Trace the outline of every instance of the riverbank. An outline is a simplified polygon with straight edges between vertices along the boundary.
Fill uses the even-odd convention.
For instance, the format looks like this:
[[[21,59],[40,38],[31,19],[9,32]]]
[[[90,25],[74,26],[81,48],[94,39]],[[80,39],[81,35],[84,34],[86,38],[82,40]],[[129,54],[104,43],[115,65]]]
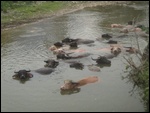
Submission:
[[[47,2],[43,1],[44,2],[36,2],[28,5],[24,5],[21,7],[13,8],[3,11],[1,9],[1,30],[5,30],[29,23],[38,21],[39,20],[52,17],[52,16],[56,16],[65,14],[70,13],[75,11],[80,10],[86,7],[92,7],[97,6],[116,5],[124,5],[130,2],[120,1],[68,1],[60,1],[50,2],[52,1]]]
[[[132,60],[126,59],[127,63],[128,61],[129,66],[131,69],[131,71],[130,71],[128,76],[126,77],[130,80],[133,81],[134,85],[134,86],[133,90],[135,87],[136,86],[141,89],[141,90],[140,94],[145,105],[145,111],[148,112],[149,112],[149,44],[145,47],[141,60],[140,58],[141,63],[140,66],[136,66],[134,62]]]
[[[53,8],[48,6],[45,9],[47,2],[44,7],[42,4],[44,3],[41,3],[40,7],[43,7],[43,9],[40,8],[35,6],[35,7],[24,10],[21,11],[24,12],[22,13],[17,13],[17,11],[21,10],[20,8],[16,11],[14,10],[16,9],[5,11],[8,12],[4,14],[7,18],[7,14],[8,14],[12,15],[8,17],[8,22],[10,21],[13,24],[8,23],[8,27],[8,28],[12,28],[16,26],[24,25],[26,20],[26,23],[28,23],[36,21],[53,16],[61,15],[72,12],[72,11],[76,11],[83,8],[89,6],[87,7],[92,7],[98,5],[96,2],[92,2],[92,3],[89,2],[85,3],[83,2],[84,5],[83,5],[78,2],[65,2],[61,4],[59,1],[60,5],[59,8],[55,6],[59,2],[53,2],[50,4],[54,6]],[[135,76],[135,83],[145,84],[147,84],[143,86],[146,86],[144,92],[146,92],[141,94],[146,96],[143,96],[143,99],[144,97],[149,105],[149,85],[148,87],[149,81],[149,65],[144,65],[146,66],[141,66],[143,67],[142,69],[145,74],[144,73],[140,75],[137,76],[137,73]],[[12,42],[13,46],[11,46],[10,41],[12,40],[8,38],[11,37],[13,38],[15,33],[11,33],[14,35],[12,36],[8,36],[10,35],[9,32],[5,32],[9,35],[4,36],[7,38],[3,38],[1,39],[6,39],[8,40],[4,41],[5,46],[7,41],[10,47],[11,48],[15,47],[14,48],[14,49],[7,49],[3,49],[5,54],[3,55],[12,53],[11,54],[16,51],[16,47],[17,47],[17,49],[22,47],[25,45],[21,45],[25,43],[22,43],[18,44],[21,46],[15,46],[14,47],[14,42],[13,44]],[[15,62],[15,58],[16,54],[11,56],[6,58],[9,58],[8,63],[9,64],[9,62],[13,62],[11,60],[14,62]],[[108,4],[110,2],[104,2],[103,1],[100,3],[102,6],[102,2],[103,2],[103,6],[104,4]],[[7,70],[13,66],[11,65],[10,64],[11,67],[8,65],[3,65],[9,67],[9,68],[5,70]],[[28,17],[32,15],[33,12],[34,16],[31,18]],[[42,13],[37,11],[41,10],[42,12]],[[25,17],[25,19],[20,19],[23,17]],[[17,19],[15,24],[15,18]],[[34,47],[39,47],[39,45],[38,45]],[[41,49],[37,48],[37,49],[42,50],[44,50],[40,48]],[[12,16],[14,18],[11,20]],[[9,75],[12,73],[7,73]],[[39,6],[40,2],[39,4],[36,4]],[[28,46],[28,42],[26,45]],[[7,64],[6,62],[5,60],[5,64]],[[4,70],[4,72],[8,72],[6,71]],[[11,92],[7,92],[7,94],[9,93]],[[8,106],[10,105],[6,105],[4,106]],[[23,49],[25,50],[29,49],[27,48],[28,49]],[[6,78],[3,79],[6,81],[8,81],[4,79]],[[12,81],[7,80],[10,82]],[[12,95],[9,96],[13,97]],[[26,14],[23,14],[25,13],[26,11]],[[23,53],[22,53],[23,55],[25,54]],[[145,62],[148,63],[148,61]],[[5,73],[3,74],[4,76],[5,74]],[[46,12],[48,13],[43,13]],[[41,52],[40,50],[39,53]],[[13,57],[14,55],[14,58],[11,57]],[[135,71],[137,72],[136,69]],[[68,3],[68,7],[67,5]],[[72,22],[74,22],[73,20]],[[16,41],[15,39],[14,41]],[[30,49],[32,49],[31,47]],[[20,56],[22,56],[21,54]],[[41,56],[43,56],[42,54]],[[19,59],[18,57],[17,59]],[[65,5],[62,5],[63,4]],[[109,6],[108,7],[109,9]],[[28,41],[28,38],[27,39]],[[41,45],[40,46],[41,48]],[[147,70],[144,70],[145,69]],[[7,83],[6,84],[7,86]]]

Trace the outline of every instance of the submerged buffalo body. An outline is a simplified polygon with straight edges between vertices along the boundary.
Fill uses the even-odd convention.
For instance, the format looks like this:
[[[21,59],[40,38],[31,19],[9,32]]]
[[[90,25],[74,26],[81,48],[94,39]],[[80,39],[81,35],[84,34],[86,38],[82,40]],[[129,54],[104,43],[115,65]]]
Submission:
[[[44,68],[42,68],[35,70],[34,71],[43,75],[50,74],[54,71],[55,71],[54,67],[55,69],[59,64],[59,62],[52,59],[48,59],[48,60],[43,61],[47,64],[44,65]]]
[[[79,44],[87,44],[94,43],[94,40],[86,39],[78,39],[77,42]]]
[[[105,39],[109,39],[113,37],[112,36],[108,34],[102,34],[102,36],[101,37]]]
[[[34,71],[40,74],[45,75],[50,74],[55,71],[53,68],[43,67],[45,68],[42,68],[35,70]]]
[[[80,58],[87,57],[91,55],[90,53],[84,53],[76,54],[72,54],[72,56],[70,56],[67,54],[61,53],[57,55],[57,59],[61,59],[65,60],[70,59],[75,59]]]

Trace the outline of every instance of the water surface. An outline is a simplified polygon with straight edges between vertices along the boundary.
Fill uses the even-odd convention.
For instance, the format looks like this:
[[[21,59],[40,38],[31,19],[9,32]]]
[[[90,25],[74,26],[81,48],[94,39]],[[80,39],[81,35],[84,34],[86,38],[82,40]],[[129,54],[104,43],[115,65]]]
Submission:
[[[101,48],[110,47],[110,45],[105,43],[105,40],[97,41],[96,39],[101,37],[102,34],[107,33],[111,33],[114,37],[120,35],[117,29],[112,29],[109,27],[111,23],[115,23],[126,24],[130,20],[134,18],[138,18],[138,22],[147,25],[147,19],[146,10],[148,9],[146,4],[131,4],[128,6],[105,6],[98,7],[88,8],[68,14],[64,14],[63,16],[54,17],[43,21],[31,24],[10,30],[2,32],[1,45],[1,100],[1,107],[3,112],[38,112],[36,111],[47,112],[67,111],[71,112],[75,111],[79,112],[96,111],[104,112],[108,111],[115,112],[129,112],[144,111],[144,106],[139,95],[139,90],[135,90],[133,94],[130,92],[133,88],[133,83],[128,81],[127,79],[122,80],[122,76],[128,75],[128,73],[125,73],[126,62],[123,56],[127,57],[132,56],[135,62],[139,65],[139,60],[134,54],[130,55],[123,52],[116,57],[111,60],[111,67],[103,67],[100,72],[94,72],[89,70],[86,65],[83,70],[77,70],[68,66],[70,65],[61,61],[55,72],[46,76],[34,74],[34,77],[24,83],[24,84],[12,79],[12,74],[13,76],[15,70],[25,69],[29,69],[33,70],[41,68],[44,66],[44,60],[51,58],[56,59],[55,55],[50,51],[48,49],[52,44],[65,38],[66,37],[74,38],[91,39],[96,42],[92,45],[79,45],[80,48],[84,48],[89,52],[95,54],[101,54],[109,53],[109,51],[99,52],[95,50]],[[69,79],[76,81],[89,76],[99,76],[99,81],[95,83],[86,85],[80,88],[82,89],[75,93],[62,94],[60,91],[60,87],[63,83],[64,80]],[[119,41],[120,44],[127,46],[133,46],[137,48],[135,37],[131,35],[131,36],[124,38],[119,39],[115,38],[114,39]],[[91,60],[91,56],[77,60],[84,64],[84,65],[95,64],[95,62]],[[142,52],[147,43],[142,37],[139,37],[140,48]]]

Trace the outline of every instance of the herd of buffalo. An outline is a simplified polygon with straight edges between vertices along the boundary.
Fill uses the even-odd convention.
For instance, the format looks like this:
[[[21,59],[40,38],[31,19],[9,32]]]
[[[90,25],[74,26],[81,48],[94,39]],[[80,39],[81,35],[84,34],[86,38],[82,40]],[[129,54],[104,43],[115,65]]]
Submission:
[[[68,38],[65,38],[59,42],[54,43],[49,49],[49,50],[53,52],[54,55],[56,55],[56,59],[58,60],[51,59],[44,61],[46,63],[43,68],[42,68],[35,70],[33,70],[37,73],[42,74],[40,75],[48,74],[52,73],[59,64],[59,59],[60,59],[66,63],[69,63],[70,68],[81,69],[81,71],[84,67],[84,64],[81,63],[77,61],[70,61],[70,59],[75,59],[87,57],[93,54],[91,53],[89,53],[82,49],[77,46],[82,44],[86,45],[87,44],[91,44],[95,42],[95,40],[85,39],[76,38],[78,39],[73,39],[66,37]],[[106,65],[110,66],[111,65],[111,61],[110,59],[117,56],[123,50],[125,50],[125,52],[134,53],[138,53],[138,49],[137,49],[133,47],[126,47],[120,46],[116,40],[112,40],[112,36],[108,34],[102,34],[101,37],[101,39],[107,40],[107,43],[111,45],[109,46],[111,47],[107,48],[110,53],[111,54],[104,55],[100,55],[96,58],[90,58],[97,64],[93,65],[88,65],[90,71],[100,71],[99,65]],[[80,86],[82,86],[88,83],[92,83],[98,81],[98,77],[94,76],[90,77],[88,77],[83,79],[76,82],[74,82],[71,80],[65,80],[64,83],[64,85],[59,89],[63,90],[70,90],[74,89],[78,91]],[[125,36],[128,32],[142,32],[141,26],[139,25],[132,25],[135,24],[134,21],[130,21],[126,26],[119,24],[111,24],[112,29],[113,28],[117,28],[121,29],[120,32],[120,33],[124,33]],[[15,79],[23,81],[33,77],[33,75],[31,72],[31,70],[18,70],[20,71],[15,71],[13,77]],[[74,54],[77,53],[79,54]]]

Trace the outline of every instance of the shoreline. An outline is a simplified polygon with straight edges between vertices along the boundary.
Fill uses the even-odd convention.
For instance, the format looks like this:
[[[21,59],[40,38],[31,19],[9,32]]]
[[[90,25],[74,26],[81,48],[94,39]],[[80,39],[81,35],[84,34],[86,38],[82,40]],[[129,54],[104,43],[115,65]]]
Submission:
[[[57,11],[51,12],[47,14],[46,13],[39,16],[33,18],[31,17],[27,18],[29,19],[24,19],[17,21],[12,22],[14,23],[7,23],[5,24],[1,23],[1,29],[2,31],[5,30],[13,29],[17,27],[26,25],[28,24],[37,22],[42,21],[45,19],[51,18],[52,17],[59,16],[70,13],[80,10],[81,10],[87,7],[105,6],[108,5],[125,5],[131,1],[75,1],[73,2],[72,0],[71,6],[68,6],[64,8],[60,9]]]

